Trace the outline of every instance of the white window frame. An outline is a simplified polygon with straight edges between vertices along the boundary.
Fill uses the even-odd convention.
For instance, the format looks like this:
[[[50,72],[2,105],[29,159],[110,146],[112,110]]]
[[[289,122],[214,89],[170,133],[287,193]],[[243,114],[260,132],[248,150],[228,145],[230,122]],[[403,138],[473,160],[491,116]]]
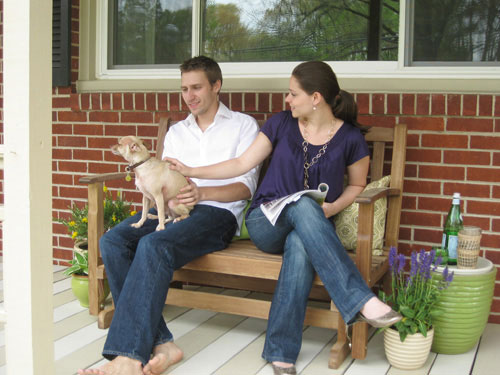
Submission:
[[[497,93],[500,85],[500,66],[405,66],[405,43],[408,30],[405,23],[408,18],[409,8],[407,4],[409,0],[400,0],[400,13],[406,16],[400,17],[399,34],[398,61],[333,61],[329,62],[336,73],[343,88],[356,92],[467,92]],[[77,84],[79,91],[115,90],[178,90],[180,75],[178,68],[128,69],[108,69],[108,0],[100,0],[95,3],[84,1],[80,3],[81,47],[81,61],[80,78]],[[224,91],[282,91],[287,89],[289,75],[298,62],[280,62],[244,63],[220,63],[224,78]],[[199,22],[198,17],[201,4],[201,0],[193,0],[193,56],[197,53],[200,41]]]

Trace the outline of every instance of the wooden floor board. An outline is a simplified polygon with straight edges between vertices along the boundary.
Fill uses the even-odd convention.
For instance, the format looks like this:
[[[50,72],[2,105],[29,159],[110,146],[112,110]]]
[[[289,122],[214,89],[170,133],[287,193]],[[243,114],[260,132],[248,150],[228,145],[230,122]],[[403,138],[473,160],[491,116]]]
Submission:
[[[436,354],[431,352],[425,363],[422,368],[414,370],[402,370],[391,366],[390,370],[388,371],[387,375],[427,375],[432,367],[437,355]]]
[[[217,340],[171,372],[168,374],[175,375],[189,375],[196,374],[198,375],[211,374],[215,371],[230,358],[239,352],[263,333],[266,327],[266,321],[261,319],[251,318],[247,318],[231,330],[222,336]]]
[[[63,305],[75,300],[76,299],[71,289],[66,290],[53,295],[53,307],[56,308]]]
[[[271,366],[260,357],[264,344],[267,321],[259,319],[166,305],[163,311],[163,315],[178,344],[184,352],[184,359],[178,364],[169,368],[165,374],[178,375],[256,375],[272,375]],[[500,325],[488,324],[478,344],[467,353],[456,355],[447,355],[431,353],[423,368],[413,371],[404,371],[391,367],[385,357],[382,334],[372,336],[368,344],[367,358],[363,360],[354,360],[349,356],[338,370],[329,369],[327,365],[331,347],[335,341],[336,331],[311,327],[305,327],[302,348],[296,365],[299,375],[375,375],[379,374],[396,375],[493,375],[500,372]],[[56,375],[75,375],[77,368],[93,368],[101,366],[107,362],[100,356],[108,331],[97,329],[96,318],[88,314],[88,310],[80,306],[70,289],[71,278],[63,274],[65,268],[61,266],[54,266],[53,300],[54,314],[54,342]],[[0,323],[0,375],[6,374],[5,357],[5,343],[4,326]],[[227,290],[219,288],[189,286],[207,292],[243,296],[248,295],[247,291]],[[0,307],[3,307],[3,267],[0,262]],[[251,297],[269,300],[272,294],[255,294]]]
[[[232,329],[240,324],[246,318],[239,316],[219,313],[212,318],[178,339],[174,342],[184,351],[184,357],[182,361],[168,369],[167,374],[174,372],[181,366],[188,362],[196,355],[216,341]]]
[[[475,357],[478,345],[476,344],[472,349],[465,353],[458,355],[454,355],[438,354],[428,375],[466,375],[470,374]]]
[[[384,350],[383,339],[383,334],[375,334],[368,343],[367,355],[364,360],[355,360],[345,373],[347,375],[364,375],[368,374],[373,375],[386,374],[390,366],[386,359]]]
[[[74,375],[79,368],[89,368],[100,367],[91,365],[98,364],[102,359],[101,353],[105,341],[105,337],[102,337],[94,341],[77,350],[76,350],[57,360],[55,364],[56,371],[56,375]]]
[[[309,365],[329,341],[331,341],[334,336],[336,336],[336,330],[327,329],[316,327],[308,327],[303,334],[303,341],[300,353],[296,364],[297,372],[301,373],[300,372]],[[324,365],[327,366],[328,362],[325,362]]]
[[[258,373],[267,363],[261,356],[265,340],[265,333],[262,333],[259,337],[248,345],[247,346],[214,372],[214,375],[249,375]]]
[[[84,306],[83,308],[77,300],[74,300],[69,302],[58,307],[54,308],[54,321],[56,322],[64,319],[74,314],[76,314],[82,311],[88,311]]]
[[[56,361],[73,352],[80,349],[93,342],[107,335],[107,330],[103,330],[98,328],[96,324],[92,324],[81,328],[55,341],[54,346],[54,353]]]
[[[488,324],[479,343],[479,348],[474,365],[474,368],[472,372],[473,375],[488,375],[498,373],[500,373],[500,324]]]

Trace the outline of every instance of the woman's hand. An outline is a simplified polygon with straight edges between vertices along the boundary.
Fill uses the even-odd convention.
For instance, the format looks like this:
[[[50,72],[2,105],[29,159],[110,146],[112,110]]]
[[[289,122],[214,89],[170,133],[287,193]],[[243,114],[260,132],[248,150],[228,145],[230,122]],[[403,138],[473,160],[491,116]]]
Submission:
[[[192,174],[192,168],[185,165],[181,162],[174,158],[166,157],[162,159],[167,162],[170,163],[169,167],[171,170],[175,170],[179,172],[183,175],[187,177],[193,177]]]
[[[193,206],[197,204],[200,200],[201,194],[196,184],[187,176],[188,185],[181,188],[179,194],[175,197],[178,199],[179,203],[184,204],[188,206]]]
[[[336,202],[329,203],[325,202],[322,204],[322,208],[326,218],[330,218],[332,216],[336,214],[340,211],[335,203]]]

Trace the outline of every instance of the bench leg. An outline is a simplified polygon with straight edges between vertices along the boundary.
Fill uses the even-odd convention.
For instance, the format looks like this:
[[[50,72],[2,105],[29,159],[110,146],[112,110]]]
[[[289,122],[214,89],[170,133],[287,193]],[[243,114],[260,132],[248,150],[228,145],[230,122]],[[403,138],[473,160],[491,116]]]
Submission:
[[[114,313],[115,309],[114,305],[112,306],[107,308],[99,312],[98,317],[98,328],[102,329],[106,329],[110,326]]]
[[[346,358],[349,354],[350,350],[349,343],[347,337],[347,327],[339,313],[338,317],[337,334],[337,340],[331,349],[330,354],[329,362],[328,364],[329,368],[336,369],[340,367]]]
[[[368,324],[364,322],[360,322],[353,325],[353,329],[352,350],[352,357],[355,359],[366,359],[368,336]]]

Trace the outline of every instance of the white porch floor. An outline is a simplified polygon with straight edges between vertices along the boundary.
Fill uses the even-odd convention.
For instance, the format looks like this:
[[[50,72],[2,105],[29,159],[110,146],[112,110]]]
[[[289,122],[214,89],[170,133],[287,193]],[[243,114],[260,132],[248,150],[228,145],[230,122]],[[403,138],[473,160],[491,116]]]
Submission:
[[[205,374],[228,375],[272,375],[272,369],[260,356],[264,341],[266,325],[264,320],[211,312],[204,310],[195,310],[170,306],[165,306],[164,315],[177,343],[184,350],[184,360],[169,369],[165,374],[180,375],[201,375]],[[424,368],[414,371],[402,371],[391,367],[385,358],[383,346],[383,335],[373,335],[368,346],[368,356],[364,361],[347,358],[340,369],[332,370],[327,367],[327,359],[337,331],[305,326],[302,349],[297,364],[298,373],[306,375],[361,374],[375,375],[380,374],[401,375],[406,374],[459,375],[463,374],[492,375],[498,374],[500,370],[500,325],[488,324],[481,339],[474,349],[467,353],[459,355],[431,354]],[[81,307],[72,294],[70,287],[70,279],[62,274],[63,267],[54,266],[54,309],[55,361],[56,375],[73,375],[78,368],[97,367],[104,363],[100,354],[108,331],[98,329],[95,318],[89,315],[87,309]],[[5,342],[3,326],[0,326],[0,375],[5,374]],[[240,291],[222,290],[211,288],[214,293],[246,293]],[[0,286],[0,301],[3,301],[3,280]]]

